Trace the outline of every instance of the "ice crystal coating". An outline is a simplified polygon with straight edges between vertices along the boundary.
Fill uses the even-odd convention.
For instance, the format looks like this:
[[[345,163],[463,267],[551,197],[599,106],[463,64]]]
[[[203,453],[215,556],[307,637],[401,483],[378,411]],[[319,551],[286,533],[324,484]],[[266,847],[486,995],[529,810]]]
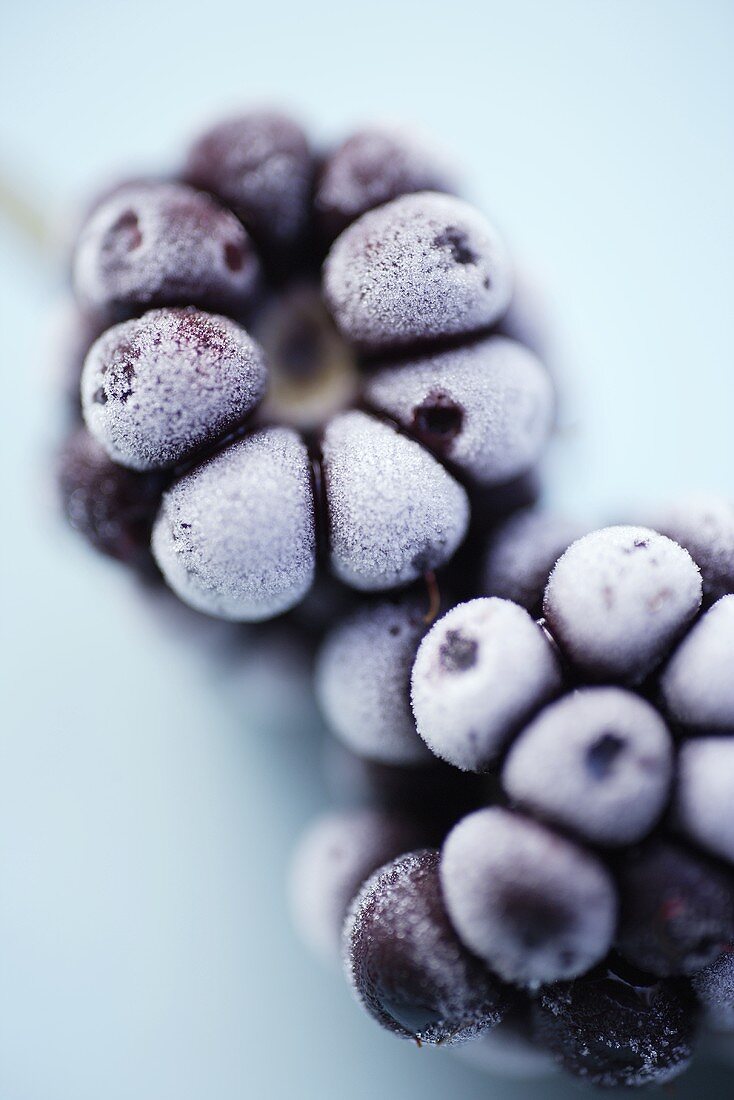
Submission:
[[[658,839],[628,854],[619,868],[620,920],[616,947],[629,961],[642,970],[662,977],[690,974],[713,962],[728,943],[734,940],[734,880],[717,864],[680,846]]]
[[[700,737],[684,742],[679,752],[678,781],[675,805],[676,819],[682,831],[692,840],[713,853],[734,863],[734,735],[728,736]]]
[[[669,539],[644,527],[616,526],[595,531],[576,541],[560,558],[550,576],[544,599],[544,613],[556,641],[569,659],[591,677],[638,683],[661,661],[695,615],[701,603],[701,576],[687,551]]]
[[[549,436],[554,412],[554,394],[550,376],[536,356],[521,344],[501,336],[493,336],[465,346],[425,355],[398,366],[387,366],[368,381],[364,391],[369,403],[392,417],[433,450],[445,456],[473,480],[484,485],[502,484],[524,473],[536,463]]]
[[[535,1009],[536,1034],[566,1071],[594,1085],[633,1087],[665,1083],[680,1074],[688,1065],[692,1056],[696,1022],[695,1002],[688,983],[680,979],[666,979],[652,982],[641,975],[628,981],[609,971],[567,984],[560,984],[543,992]]]
[[[327,238],[331,240],[362,214],[406,194],[423,191],[453,192],[457,189],[454,174],[439,152],[424,144],[408,131],[395,128],[369,128],[354,133],[328,156],[321,171],[315,194],[315,209]]]
[[[449,916],[462,941],[505,980],[530,986],[574,977],[588,970],[609,952],[615,928],[617,901],[612,878],[601,862],[582,848],[531,819],[498,807],[490,807],[466,816],[449,834],[442,850],[440,870],[444,898]]]
[[[722,596],[734,592],[734,502],[723,497],[702,495],[682,499],[653,517],[650,526],[671,538],[688,550],[701,571],[703,582],[704,601],[711,604]]]
[[[315,565],[315,531],[313,502],[307,451],[298,436],[288,429],[274,428],[261,431],[230,445],[176,481],[164,497],[153,531],[152,550],[168,584],[184,602],[199,610],[228,620],[258,621],[275,616],[298,603],[312,584]]]
[[[697,973],[692,980],[694,990],[706,1013],[707,1022],[717,1030],[734,1032],[734,949],[730,948],[722,953],[712,964]]]
[[[86,425],[115,462],[143,471],[173,465],[241,422],[262,397],[266,384],[266,366],[260,349],[242,328],[227,318],[191,309],[158,309],[108,329],[93,345],[86,358],[82,380],[82,399]]]
[[[461,200],[432,192],[422,192],[402,197],[363,215],[337,238],[324,265],[324,293],[336,322],[346,338],[366,349],[387,349],[443,337],[468,334],[489,326],[503,314],[511,295],[511,275],[506,249],[493,227],[473,208]]]
[[[734,731],[734,595],[728,595],[721,598],[699,619],[680,644],[661,675],[660,684],[663,699],[668,710],[677,721],[685,726],[711,731],[718,730]]]
[[[409,854],[384,867],[366,882],[355,901],[345,926],[344,943],[347,972],[355,993],[365,1008],[382,1026],[399,1035],[428,1043],[460,1041],[496,1025],[508,1009],[510,996],[498,979],[463,947],[450,924],[442,899],[438,871],[438,853],[430,849]]]
[[[438,621],[420,644],[412,672],[411,701],[419,734],[437,756],[465,770],[483,771],[492,763],[510,736],[543,704],[559,690],[562,679],[554,647],[525,610],[507,601],[485,597],[456,606]]]
[[[518,1020],[512,1015],[502,1021],[493,1029],[456,1046],[452,1053],[464,1063],[487,1073],[509,1079],[526,1080],[544,1078],[557,1072],[557,1066],[548,1052],[533,1041],[525,1021]]]
[[[373,809],[330,812],[315,821],[301,838],[293,858],[290,877],[290,898],[293,921],[304,942],[313,952],[329,962],[340,962],[343,926],[350,904],[367,878],[386,863],[415,848],[421,841],[418,827],[407,818]]]
[[[400,435],[394,429],[361,412],[353,411],[336,416],[325,428],[322,444],[323,466],[328,508],[332,568],[339,578],[357,589],[379,591],[408,583],[447,562],[465,536],[470,511],[465,491],[421,445]]]
[[[383,602],[361,609],[333,629],[326,637],[317,659],[315,689],[323,713],[332,732],[354,751],[375,760],[391,764],[413,764],[430,759],[430,754],[417,733],[409,702],[410,673],[417,646],[426,629],[425,612],[416,600],[399,603]]]
[[[555,564],[571,543],[587,532],[580,523],[562,516],[532,508],[524,510],[510,517],[492,534],[486,553],[481,583],[483,594],[512,600],[532,613],[540,610],[548,578]]]
[[[250,300],[258,280],[259,266],[249,237],[236,217],[207,195],[178,182],[123,186],[99,204],[81,232],[74,257],[74,288],[81,306],[120,320],[155,306],[190,305],[226,313],[240,313]]]
[[[632,844],[646,835],[661,815],[670,793],[673,771],[673,743],[665,724],[652,706],[631,692],[613,687],[590,687],[566,696],[547,706],[513,742],[503,768],[502,781],[507,795],[522,806],[592,842],[604,845]]]
[[[201,135],[189,150],[184,173],[189,183],[213,193],[234,210],[254,239],[265,248],[291,246],[302,240],[307,226],[313,174],[313,160],[306,136],[300,126],[287,116],[274,111],[260,110],[222,121]]]

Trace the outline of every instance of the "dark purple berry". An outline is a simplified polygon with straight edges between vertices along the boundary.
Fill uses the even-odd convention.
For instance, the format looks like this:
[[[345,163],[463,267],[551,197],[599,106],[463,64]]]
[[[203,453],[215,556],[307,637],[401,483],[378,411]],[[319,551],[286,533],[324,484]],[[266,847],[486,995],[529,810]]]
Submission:
[[[239,315],[250,302],[258,280],[259,266],[250,239],[237,218],[207,195],[178,182],[123,186],[99,205],[81,231],[74,258],[74,288],[81,307],[115,320],[133,316],[155,306],[192,305],[217,312]]]
[[[474,1068],[497,1077],[515,1080],[537,1080],[558,1072],[558,1068],[548,1051],[534,1041],[526,1012],[512,1012],[493,1029],[456,1046],[452,1052],[459,1060]]]
[[[444,844],[441,857],[441,881],[448,914],[462,941],[505,980],[531,987],[580,975],[600,961],[609,951],[615,929],[617,901],[612,878],[602,863],[584,849],[529,818],[496,806],[471,813],[454,827]]]
[[[458,199],[432,192],[422,192],[402,197],[364,215],[343,232],[332,247],[324,267],[324,293],[337,325],[348,340],[367,350],[390,349],[445,337],[471,334],[494,323],[506,309],[511,293],[511,272],[504,245],[488,222],[472,207]]]
[[[581,524],[562,516],[533,508],[512,515],[491,535],[484,560],[481,582],[482,594],[511,600],[519,604],[533,614],[540,612],[544,591],[553,566],[570,545],[586,532]]]
[[[445,1043],[470,1037],[496,1025],[508,1009],[511,996],[494,975],[464,949],[451,926],[442,899],[438,871],[438,852],[426,849],[402,857],[373,875],[356,898],[345,928],[345,953],[347,969],[354,991],[366,1010],[384,1027],[398,1035],[430,1043]]]
[[[724,595],[734,593],[734,502],[723,497],[711,496],[698,496],[683,499],[655,516],[650,525],[687,549],[701,570],[705,604],[713,603]]]
[[[703,848],[734,864],[734,734],[727,736],[697,737],[683,743],[679,755],[678,780],[674,809],[677,823],[683,833]]]
[[[697,997],[705,1011],[707,1023],[714,1029],[726,1032],[734,1032],[734,945],[730,945],[714,962],[693,976],[692,984]]]
[[[660,680],[662,699],[671,716],[681,725],[707,732],[719,730],[734,732],[734,595],[726,595],[720,599],[699,619],[680,644],[663,671]]]
[[[640,683],[667,654],[697,612],[701,602],[701,580],[699,571],[687,552],[668,538],[642,527],[618,526],[594,531],[572,544],[553,568],[545,593],[544,613],[554,637],[568,659],[590,677]]]
[[[82,400],[87,427],[117,463],[140,470],[169,466],[181,461],[243,421],[261,399],[266,385],[266,367],[261,350],[242,328],[227,318],[191,309],[159,309],[112,327],[97,340],[87,355],[82,380]]]

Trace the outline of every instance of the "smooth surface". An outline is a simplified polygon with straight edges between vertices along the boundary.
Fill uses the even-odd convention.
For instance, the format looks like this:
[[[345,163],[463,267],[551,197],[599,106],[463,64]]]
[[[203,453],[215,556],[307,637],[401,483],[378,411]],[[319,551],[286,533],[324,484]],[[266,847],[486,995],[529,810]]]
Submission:
[[[580,1092],[563,1081],[528,1085],[494,1081],[450,1058],[384,1037],[352,1004],[341,978],[324,973],[296,942],[285,914],[285,863],[301,824],[324,803],[316,756],[317,724],[292,675],[279,682],[243,656],[226,660],[222,631],[154,613],[119,570],[94,557],[54,519],[46,465],[59,405],[43,327],[60,283],[60,267],[0,220],[3,404],[3,725],[0,737],[0,1098],[7,1100],[237,1100],[242,1097],[333,1100],[566,1097]],[[307,5],[40,2],[8,5],[0,35],[1,172],[55,224],[76,197],[116,174],[172,163],[187,134],[218,111],[271,99],[293,105],[327,138],[374,116],[402,117],[434,132],[454,148],[480,205],[501,222],[513,248],[544,280],[561,342],[568,400],[552,466],[554,497],[582,516],[623,521],[631,506],[688,488],[732,491],[734,179],[731,121],[734,8],[729,4],[602,0],[500,3]],[[707,1069],[707,1096],[730,1096],[733,1070]],[[677,1100],[701,1095],[703,1070],[676,1085]]]

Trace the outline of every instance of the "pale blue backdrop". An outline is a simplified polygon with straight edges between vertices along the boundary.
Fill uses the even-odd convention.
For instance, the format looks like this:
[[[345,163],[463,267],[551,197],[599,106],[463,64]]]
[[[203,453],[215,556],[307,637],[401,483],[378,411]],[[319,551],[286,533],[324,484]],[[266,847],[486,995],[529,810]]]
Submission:
[[[420,1052],[382,1035],[353,1006],[339,976],[324,973],[295,942],[284,911],[284,867],[298,829],[324,801],[314,754],[314,719],[294,674],[270,707],[267,663],[226,661],[220,631],[194,632],[189,619],[154,615],[121,571],[91,556],[54,519],[45,463],[58,418],[45,324],[61,281],[51,254],[3,221],[0,263],[4,496],[2,541],[3,727],[0,743],[0,1100],[236,1100],[247,1097],[341,1100],[527,1097],[533,1089],[484,1079],[440,1054]],[[56,228],[76,195],[119,171],[168,164],[189,132],[221,108],[273,100],[293,106],[325,140],[373,117],[401,117],[434,131],[455,150],[479,203],[500,221],[517,252],[546,286],[568,398],[551,465],[553,497],[578,513],[609,518],[688,486],[732,491],[734,160],[732,132],[734,4],[709,0],[559,0],[429,3],[194,3],[8,0],[0,24],[0,161],[3,177]],[[709,1096],[730,1096],[733,1071],[711,1070]],[[697,1096],[702,1079],[694,1076],[675,1095]],[[578,1093],[561,1084],[537,1094],[555,1098]]]

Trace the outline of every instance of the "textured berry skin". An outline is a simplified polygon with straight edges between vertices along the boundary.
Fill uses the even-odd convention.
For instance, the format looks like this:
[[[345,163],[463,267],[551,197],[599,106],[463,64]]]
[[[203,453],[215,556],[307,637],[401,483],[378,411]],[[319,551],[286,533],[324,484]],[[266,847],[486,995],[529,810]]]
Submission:
[[[74,288],[80,307],[116,320],[134,316],[152,307],[193,305],[216,312],[239,315],[249,303],[258,283],[259,265],[249,237],[236,217],[209,196],[177,182],[124,186],[100,203],[80,233],[73,264]]]
[[[469,505],[465,491],[422,446],[361,411],[350,411],[333,418],[325,428],[322,443],[323,471],[328,505],[331,562],[334,573],[344,582],[363,591],[381,591],[412,582],[426,572],[439,568],[451,557],[465,535],[469,518]]]
[[[288,429],[271,428],[233,443],[176,481],[166,493],[153,530],[152,551],[167,582],[185,603],[211,615],[231,620],[258,621],[275,616],[299,603],[312,584],[315,566],[315,529],[309,464],[306,449],[299,437]]]
[[[315,688],[320,707],[332,732],[354,751],[375,760],[390,764],[416,764],[430,759],[430,753],[417,733],[409,702],[410,671],[419,642],[426,630],[425,610],[416,599],[399,603],[385,601],[361,609],[330,632],[318,654],[315,678]]]
[[[495,1026],[510,1007],[511,996],[499,980],[463,948],[450,924],[442,901],[438,872],[438,852],[426,849],[405,856],[380,870],[362,887],[345,925],[344,939],[347,974],[362,1005],[382,1026],[400,1036],[430,1043],[447,1043],[465,1039]]]
[[[617,948],[635,967],[661,977],[691,974],[715,960],[727,944],[734,939],[734,880],[716,864],[677,845],[664,841],[652,841],[637,852],[627,853],[619,868],[620,914]]]
[[[721,736],[699,737],[685,742],[681,747],[679,755],[678,780],[674,809],[677,822],[682,832],[701,847],[734,864],[734,735]]]
[[[332,240],[361,215],[403,195],[421,191],[454,192],[458,189],[453,174],[438,152],[422,144],[408,131],[371,128],[359,131],[352,135],[328,156],[320,172],[315,194],[316,214],[325,239]]]
[[[503,484],[527,472],[537,462],[549,436],[554,413],[554,394],[550,376],[534,354],[517,342],[497,335],[464,346],[423,356],[397,366],[387,366],[368,381],[365,390],[367,400],[374,407],[389,415],[435,452],[448,459],[471,480],[481,485]]]
[[[544,1078],[557,1072],[557,1067],[548,1051],[534,1043],[525,1013],[512,1013],[491,1030],[457,1046],[452,1052],[456,1057],[469,1066],[501,1078],[516,1080],[534,1080]]]
[[[165,484],[163,476],[159,473],[139,474],[113,463],[103,449],[84,428],[79,428],[66,440],[57,458],[57,479],[62,508],[72,527],[99,551],[152,576],[156,570],[149,550],[150,532]]]
[[[343,926],[350,905],[365,880],[384,864],[413,849],[424,840],[417,825],[408,818],[374,809],[329,812],[316,820],[302,836],[293,858],[290,877],[291,914],[303,941],[313,952],[328,962],[340,964]]]
[[[730,946],[728,950],[724,951],[713,963],[693,976],[692,982],[695,994],[705,1011],[707,1023],[717,1030],[734,1033],[734,949]]]
[[[438,620],[420,644],[411,676],[411,702],[418,732],[431,750],[442,759],[464,770],[483,771],[494,761],[510,736],[544,703],[560,690],[561,678],[555,650],[541,629],[523,609],[506,601],[488,598],[460,604]]]
[[[734,594],[723,597],[706,612],[686,635],[669,661],[660,678],[661,695],[666,708],[675,720],[685,726],[709,732],[717,730],[734,732]]]
[[[93,345],[86,358],[81,384],[84,415],[88,428],[114,461],[137,470],[162,468],[180,462],[242,422],[262,398],[266,385],[266,366],[260,349],[242,328],[226,318],[193,309],[159,309],[109,328]]]
[[[617,901],[613,881],[603,864],[585,850],[529,818],[496,806],[472,813],[454,827],[443,846],[440,871],[444,899],[451,920],[463,942],[506,981],[529,986],[571,978],[588,971],[609,951],[615,928]]]
[[[663,1083],[675,1077],[687,1067],[692,1056],[696,1022],[696,1006],[689,984],[681,979],[651,980],[642,976],[626,979],[612,971],[601,972],[569,984],[562,983],[543,992],[535,1009],[535,1033],[566,1071],[591,1084],[606,1087],[638,1087]]]
[[[666,725],[652,706],[631,692],[612,687],[590,687],[567,695],[545,708],[513,742],[503,767],[502,782],[507,795],[525,809],[578,834],[581,838],[600,845],[625,845],[639,840],[649,833],[668,801],[673,775],[673,744]]]
[[[481,583],[482,594],[512,600],[533,614],[540,613],[544,593],[548,578],[555,564],[568,547],[586,532],[579,522],[538,509],[530,508],[509,517],[491,536],[484,559]]]
[[[619,526],[601,529],[579,539],[563,554],[550,576],[544,598],[544,613],[553,636],[569,660],[590,677],[638,684],[662,661],[699,609],[701,602],[701,580],[699,570],[684,548],[647,528]]]
[[[702,495],[683,499],[654,516],[650,526],[671,538],[687,549],[702,572],[704,601],[707,605],[734,591],[734,502],[721,497]]]
[[[364,215],[340,235],[324,263],[324,294],[338,327],[349,341],[368,351],[402,347],[446,337],[468,335],[493,324],[506,310],[511,294],[511,272],[505,246],[489,223],[469,205],[458,199],[431,191],[401,197]]]
[[[188,182],[217,196],[236,213],[261,249],[282,252],[283,248],[297,246],[306,234],[314,168],[313,159],[306,136],[300,126],[285,115],[271,111],[254,111],[220,122],[200,136],[190,148],[184,171]]]

